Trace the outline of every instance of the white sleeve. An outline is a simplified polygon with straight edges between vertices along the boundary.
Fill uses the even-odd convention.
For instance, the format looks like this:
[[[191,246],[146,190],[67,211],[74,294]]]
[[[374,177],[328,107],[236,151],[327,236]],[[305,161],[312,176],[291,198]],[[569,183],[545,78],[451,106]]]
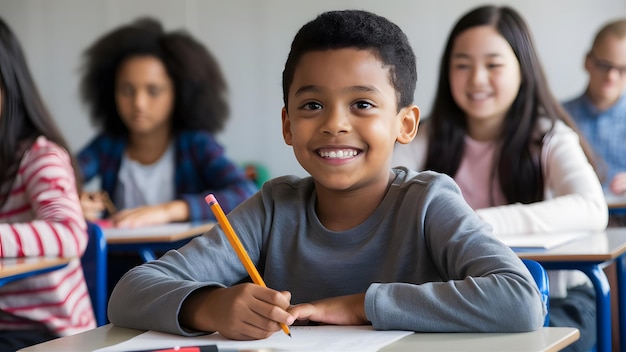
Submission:
[[[544,201],[528,204],[514,204],[477,210],[478,215],[493,226],[494,235],[501,236],[525,233],[542,232],[554,232],[584,230],[601,230],[607,227],[608,219],[608,210],[600,183],[592,167],[589,163],[579,143],[578,135],[572,130],[561,122],[556,122],[554,130],[545,137],[541,158],[544,177],[545,197]]]

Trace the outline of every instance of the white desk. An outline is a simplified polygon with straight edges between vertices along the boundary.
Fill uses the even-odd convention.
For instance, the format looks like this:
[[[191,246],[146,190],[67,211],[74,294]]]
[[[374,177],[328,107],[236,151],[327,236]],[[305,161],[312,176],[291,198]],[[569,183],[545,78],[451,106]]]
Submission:
[[[561,328],[549,327],[534,332],[513,334],[473,333],[419,333],[410,335],[382,349],[381,352],[425,351],[497,351],[518,352],[559,351],[579,339],[579,331],[573,328]]]
[[[156,259],[155,251],[166,251],[174,248],[178,248],[185,244],[193,238],[207,231],[215,225],[214,222],[197,224],[193,223],[174,223],[156,226],[150,226],[127,229],[109,228],[103,228],[103,232],[106,239],[109,252],[137,252],[140,256],[146,262]]]
[[[605,232],[592,233],[551,249],[542,251],[517,252],[519,257],[539,261],[547,270],[580,270],[588,276],[594,285],[596,294],[597,316],[597,351],[602,352],[611,351],[611,326],[610,289],[607,277],[602,269],[616,261],[618,288],[618,311],[620,324],[619,329],[621,336],[626,336],[626,228],[608,228]],[[621,351],[626,352],[626,344],[621,343]]]
[[[572,328],[542,328],[536,331],[527,333],[494,334],[468,333],[458,333],[412,334],[382,349],[383,352],[417,351],[509,351],[513,352],[518,351],[523,352],[558,351],[579,339],[579,330]],[[83,333],[57,339],[19,350],[25,352],[41,351],[52,352],[67,352],[90,351],[120,343],[138,335],[144,331],[117,327],[110,324]]]

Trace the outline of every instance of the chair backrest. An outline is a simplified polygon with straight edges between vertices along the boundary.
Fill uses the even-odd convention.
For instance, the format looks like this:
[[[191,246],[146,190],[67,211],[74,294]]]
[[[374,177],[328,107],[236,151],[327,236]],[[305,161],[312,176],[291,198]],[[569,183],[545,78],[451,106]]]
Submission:
[[[545,318],[544,323],[545,327],[549,326],[549,285],[548,276],[545,268],[535,261],[527,259],[522,259],[522,260],[530,272],[534,279],[538,287],[542,297],[542,301],[543,301],[548,311]]]
[[[106,239],[100,227],[93,223],[87,221],[87,230],[89,237],[88,245],[81,260],[84,273],[97,324],[99,326],[106,324],[107,320],[106,314],[107,294],[107,246]]]

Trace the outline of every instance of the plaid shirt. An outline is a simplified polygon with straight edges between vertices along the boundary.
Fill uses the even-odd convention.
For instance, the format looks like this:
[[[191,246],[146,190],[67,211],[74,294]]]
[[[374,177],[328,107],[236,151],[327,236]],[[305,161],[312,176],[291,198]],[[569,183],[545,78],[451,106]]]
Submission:
[[[621,98],[611,107],[603,111],[598,110],[585,95],[564,103],[564,107],[570,114],[585,137],[589,142],[597,154],[603,159],[606,164],[607,169],[606,178],[603,186],[606,188],[617,172],[626,172],[626,94],[623,94]]]
[[[175,193],[176,199],[182,199],[188,203],[190,214],[190,221],[205,220],[215,220],[214,215],[203,198],[210,193],[214,194],[224,211],[228,212],[255,193],[257,189],[254,183],[246,177],[243,171],[235,164],[225,157],[224,151],[211,134],[200,131],[182,131],[175,138]],[[118,174],[127,142],[125,138],[101,134],[91,141],[78,155],[78,161],[85,183],[98,175],[101,180],[101,189],[110,194],[114,194],[118,179]]]

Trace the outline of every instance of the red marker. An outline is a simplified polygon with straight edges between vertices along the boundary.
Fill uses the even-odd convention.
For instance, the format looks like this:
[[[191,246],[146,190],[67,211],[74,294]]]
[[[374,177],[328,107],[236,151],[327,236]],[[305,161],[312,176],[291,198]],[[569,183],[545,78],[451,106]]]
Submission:
[[[237,351],[235,350],[219,350],[216,345],[207,345],[205,346],[190,346],[174,347],[162,349],[138,350],[140,351],[128,351],[131,352],[224,352]]]

